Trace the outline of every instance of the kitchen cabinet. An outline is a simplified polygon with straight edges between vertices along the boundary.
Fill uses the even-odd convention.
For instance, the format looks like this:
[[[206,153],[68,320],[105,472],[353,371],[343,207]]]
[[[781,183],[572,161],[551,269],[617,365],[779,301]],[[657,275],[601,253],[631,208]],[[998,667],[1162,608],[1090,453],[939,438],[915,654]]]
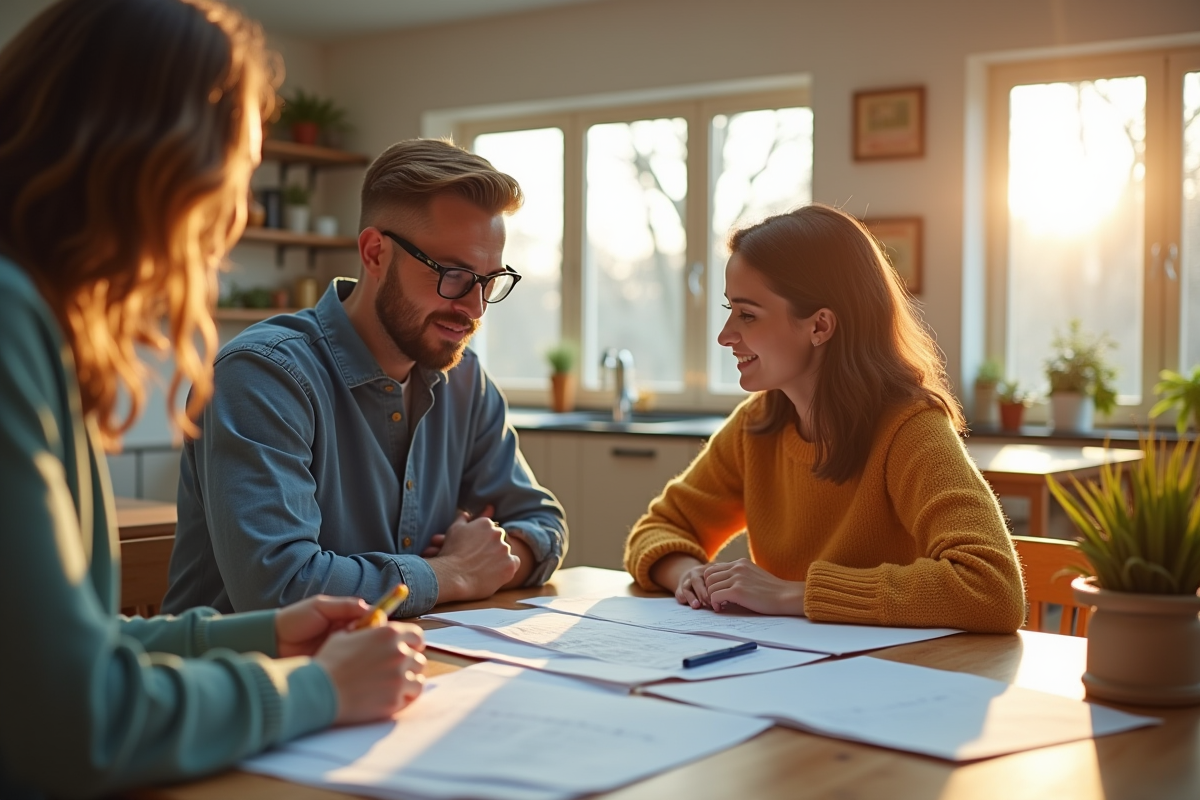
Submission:
[[[565,508],[571,543],[563,567],[587,566],[622,569],[624,545],[628,532],[670,480],[685,470],[702,448],[703,440],[698,438],[662,435],[627,435],[526,429],[518,432],[522,452],[538,481],[552,491]],[[739,537],[718,556],[724,561],[746,555],[744,537]]]

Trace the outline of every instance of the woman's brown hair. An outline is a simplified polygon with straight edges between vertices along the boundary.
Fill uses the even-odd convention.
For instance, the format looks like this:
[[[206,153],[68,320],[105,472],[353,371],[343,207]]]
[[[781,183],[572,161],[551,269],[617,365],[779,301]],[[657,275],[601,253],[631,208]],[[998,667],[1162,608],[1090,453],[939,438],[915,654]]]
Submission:
[[[232,10],[209,0],[64,0],[44,10],[0,52],[0,252],[29,274],[60,323],[73,354],[84,414],[95,417],[106,444],[113,446],[136,419],[144,405],[146,371],[135,346],[145,344],[163,354],[173,347],[176,368],[166,395],[169,409],[185,433],[197,432],[191,421],[211,395],[211,362],[217,339],[209,301],[217,265],[243,231],[251,160],[247,118],[248,103],[260,104],[265,114],[275,100],[260,28]],[[176,410],[175,398],[185,380],[194,386],[185,411]],[[117,414],[123,386],[128,410]]]
[[[966,428],[961,409],[950,390],[940,352],[920,318],[914,302],[862,223],[842,211],[815,203],[768,219],[732,234],[729,249],[762,275],[775,293],[788,300],[793,316],[805,319],[824,307],[832,310],[838,322],[834,335],[822,346],[827,348],[820,370],[812,410],[812,425],[817,451],[816,476],[841,483],[858,475],[865,465],[879,421],[888,410],[919,401],[943,409],[959,432]],[[773,433],[796,421],[795,407],[780,389],[766,392],[763,415],[749,429],[754,433]]]

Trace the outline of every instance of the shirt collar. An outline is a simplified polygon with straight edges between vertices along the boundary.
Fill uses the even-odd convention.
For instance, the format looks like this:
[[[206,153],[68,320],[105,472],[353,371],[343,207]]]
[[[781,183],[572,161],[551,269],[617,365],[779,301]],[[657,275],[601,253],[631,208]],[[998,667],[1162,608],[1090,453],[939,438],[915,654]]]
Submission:
[[[327,339],[344,381],[350,389],[381,379],[389,379],[355,329],[342,304],[357,284],[357,279],[347,278],[334,278],[315,308],[316,316]],[[431,387],[446,380],[445,373],[426,370],[415,364],[413,368],[424,385]]]

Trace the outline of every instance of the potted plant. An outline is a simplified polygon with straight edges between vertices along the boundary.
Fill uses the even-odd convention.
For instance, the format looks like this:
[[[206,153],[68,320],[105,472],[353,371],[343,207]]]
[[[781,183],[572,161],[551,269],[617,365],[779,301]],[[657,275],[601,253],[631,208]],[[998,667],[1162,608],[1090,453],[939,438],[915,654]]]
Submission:
[[[982,363],[977,372],[974,384],[974,410],[973,421],[977,424],[993,424],[997,423],[996,412],[997,387],[1003,379],[1004,370],[1002,365],[997,359],[989,358]]]
[[[286,226],[291,232],[304,234],[308,232],[310,213],[309,202],[310,194],[307,188],[293,184],[287,186],[284,190],[285,220]]]
[[[1019,389],[1017,380],[1010,380],[1001,385],[997,395],[998,399],[999,416],[1001,429],[1005,431],[1016,432],[1020,430],[1023,419],[1023,415],[1029,401],[1028,395]]]
[[[1128,493],[1124,487],[1121,465],[1105,467],[1098,483],[1074,481],[1078,497],[1048,476],[1049,488],[1081,532],[1080,547],[1092,567],[1091,575],[1074,579],[1072,587],[1078,602],[1096,609],[1089,625],[1087,671],[1082,680],[1090,695],[1119,702],[1154,705],[1186,705],[1200,703],[1200,542],[1200,507],[1196,469],[1200,443],[1177,442],[1171,452],[1152,432],[1140,442],[1144,458],[1130,467]]]
[[[1051,420],[1053,429],[1090,430],[1093,424],[1093,411],[1107,413],[1115,408],[1116,394],[1113,384],[1117,371],[1107,362],[1106,353],[1117,345],[1105,334],[1097,336],[1085,333],[1079,320],[1072,319],[1065,334],[1056,332],[1051,345],[1054,354],[1045,362],[1045,371],[1050,384]]]
[[[1200,366],[1196,366],[1189,377],[1171,370],[1160,371],[1160,381],[1155,387],[1155,393],[1162,397],[1151,409],[1151,416],[1155,417],[1171,409],[1176,411],[1176,429],[1179,434],[1183,434],[1190,422],[1200,431]]]
[[[285,97],[280,115],[280,123],[288,127],[293,140],[300,144],[315,145],[322,136],[328,137],[332,134],[346,129],[345,111],[337,106],[329,99],[322,99],[318,94],[306,92],[302,89],[297,89],[291,96]]]
[[[569,343],[563,342],[548,351],[546,356],[551,368],[552,408],[554,412],[560,413],[572,410],[574,406],[575,385],[572,371],[576,358],[575,348]]]

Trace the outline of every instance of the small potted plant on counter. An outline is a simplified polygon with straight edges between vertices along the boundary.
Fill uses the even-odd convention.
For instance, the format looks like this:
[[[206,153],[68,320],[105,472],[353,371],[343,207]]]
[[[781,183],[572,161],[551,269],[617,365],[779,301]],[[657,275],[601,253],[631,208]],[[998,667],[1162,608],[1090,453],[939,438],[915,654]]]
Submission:
[[[1000,425],[1001,429],[1007,432],[1017,432],[1021,429],[1024,413],[1029,401],[1028,395],[1019,389],[1019,383],[1015,380],[1011,380],[1001,384],[998,394],[998,401]]]
[[[575,390],[574,377],[572,372],[576,359],[576,350],[570,343],[564,342],[547,351],[546,357],[551,369],[551,407],[554,412],[560,413],[573,410]]]
[[[1160,381],[1155,387],[1155,393],[1162,397],[1151,409],[1151,416],[1156,417],[1169,410],[1176,410],[1176,431],[1182,435],[1190,423],[1200,431],[1200,366],[1195,366],[1189,376],[1170,370],[1160,371]]]
[[[973,422],[977,424],[993,424],[997,423],[996,412],[997,389],[1003,379],[1003,366],[997,359],[989,358],[982,363],[978,369],[974,383],[974,409]]]
[[[1069,322],[1066,334],[1056,333],[1052,341],[1053,355],[1045,362],[1045,371],[1050,384],[1051,422],[1054,430],[1086,431],[1092,429],[1094,412],[1109,413],[1116,406],[1116,393],[1113,384],[1117,373],[1106,358],[1106,352],[1116,346],[1106,334],[1096,336],[1085,333],[1079,320],[1074,319]]]
[[[1200,504],[1197,493],[1197,460],[1200,444],[1179,442],[1170,450],[1151,433],[1140,442],[1144,457],[1129,469],[1130,492],[1125,491],[1121,465],[1104,467],[1099,482],[1074,483],[1078,497],[1048,475],[1049,488],[1081,532],[1080,547],[1093,569],[1090,576],[1076,578],[1071,585],[1079,603],[1095,609],[1088,631],[1087,670],[1082,679],[1089,695],[1118,702],[1151,705],[1188,705],[1200,703],[1200,542]]]

